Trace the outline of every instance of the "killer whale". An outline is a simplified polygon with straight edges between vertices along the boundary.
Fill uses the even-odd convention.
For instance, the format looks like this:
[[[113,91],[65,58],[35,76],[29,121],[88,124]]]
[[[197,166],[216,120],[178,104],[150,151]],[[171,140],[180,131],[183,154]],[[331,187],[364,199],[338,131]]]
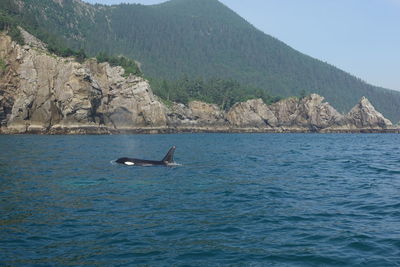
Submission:
[[[163,159],[159,161],[153,160],[148,160],[132,158],[125,157],[117,159],[116,162],[117,163],[129,166],[170,166],[175,164],[173,158],[176,147],[174,146],[169,149],[169,150]]]

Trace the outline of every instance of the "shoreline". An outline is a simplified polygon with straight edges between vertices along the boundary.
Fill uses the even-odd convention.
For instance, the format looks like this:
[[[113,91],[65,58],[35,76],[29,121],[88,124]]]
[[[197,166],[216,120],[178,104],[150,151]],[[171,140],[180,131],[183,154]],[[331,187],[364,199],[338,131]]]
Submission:
[[[291,128],[287,127],[271,128],[249,128],[221,127],[142,127],[119,129],[111,129],[104,127],[83,126],[81,127],[67,127],[47,129],[30,129],[25,131],[21,131],[16,129],[0,128],[0,135],[124,135],[147,134],[177,134],[184,133],[188,134],[195,133],[223,133],[227,134],[234,133],[269,133],[273,134],[298,133],[338,134],[400,134],[400,128],[388,128],[384,129],[370,128],[346,128],[326,128],[318,130],[314,130],[305,128]]]

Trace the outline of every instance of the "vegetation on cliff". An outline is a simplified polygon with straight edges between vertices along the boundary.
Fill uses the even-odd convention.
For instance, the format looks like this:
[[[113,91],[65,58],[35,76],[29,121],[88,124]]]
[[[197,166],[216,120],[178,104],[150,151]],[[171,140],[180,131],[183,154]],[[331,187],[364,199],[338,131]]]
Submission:
[[[209,103],[214,103],[221,107],[221,109],[226,110],[230,109],[235,103],[245,101],[251,99],[261,98],[265,103],[270,104],[282,99],[279,97],[275,97],[270,95],[264,90],[257,88],[243,86],[238,81],[232,80],[224,80],[216,78],[206,80],[202,78],[190,79],[186,77],[174,81],[161,80],[150,79],[151,85],[155,94],[156,94],[166,101],[172,101],[186,104],[190,101],[197,100]]]
[[[13,40],[20,44],[24,43],[21,33],[17,26],[18,26],[18,21],[12,16],[8,14],[7,10],[3,9],[0,9],[0,31],[7,31],[10,36],[11,36]],[[0,8],[2,4],[5,4],[3,2],[0,6]],[[6,1],[8,0],[3,0]]]
[[[20,6],[15,0],[2,0],[0,3],[0,30],[4,30],[16,41],[20,44],[24,44],[23,38],[17,26],[20,26],[27,30],[46,44],[47,48],[50,52],[63,57],[75,56],[79,62],[87,58],[86,54],[83,49],[75,50],[66,45],[63,39],[55,34],[51,33],[44,27],[40,26],[39,21],[40,17],[38,17],[34,10],[28,10],[25,5]],[[40,5],[41,1],[35,1]]]
[[[142,73],[138,65],[134,60],[127,58],[123,56],[110,56],[106,53],[104,52],[100,52],[96,57],[97,61],[101,63],[102,62],[107,62],[112,66],[119,66],[123,67],[125,71],[124,75],[127,76],[131,74],[139,76],[142,76]]]

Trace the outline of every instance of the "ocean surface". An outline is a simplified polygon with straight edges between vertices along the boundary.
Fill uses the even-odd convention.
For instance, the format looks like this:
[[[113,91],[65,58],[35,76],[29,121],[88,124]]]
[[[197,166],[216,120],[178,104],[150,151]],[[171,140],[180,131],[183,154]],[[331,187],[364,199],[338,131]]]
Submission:
[[[400,266],[400,135],[384,134],[178,134],[172,135],[58,136],[0,136],[0,266],[295,266]],[[181,166],[171,167],[133,167],[117,165],[112,161],[124,156],[160,160],[172,145],[176,145],[175,160]]]

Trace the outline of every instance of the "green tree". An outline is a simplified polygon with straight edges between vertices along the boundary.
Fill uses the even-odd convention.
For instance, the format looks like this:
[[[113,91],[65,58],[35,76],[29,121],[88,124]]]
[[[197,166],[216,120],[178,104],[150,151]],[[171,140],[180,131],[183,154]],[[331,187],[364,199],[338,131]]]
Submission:
[[[75,55],[77,61],[81,63],[84,62],[87,57],[87,56],[84,50],[81,48]]]

